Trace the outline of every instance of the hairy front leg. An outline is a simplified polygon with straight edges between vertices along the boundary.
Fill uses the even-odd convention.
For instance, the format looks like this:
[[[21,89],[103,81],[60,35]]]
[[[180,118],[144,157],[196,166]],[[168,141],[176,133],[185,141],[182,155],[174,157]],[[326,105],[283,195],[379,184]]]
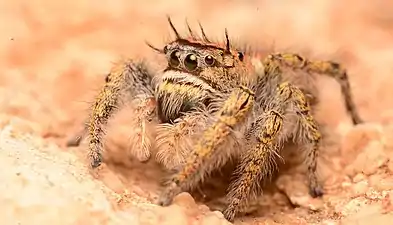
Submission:
[[[93,104],[91,107],[91,112],[83,132],[76,134],[79,135],[79,141],[68,141],[68,145],[79,145],[81,139],[86,132],[88,140],[89,155],[90,161],[90,166],[93,168],[100,166],[102,162],[103,144],[104,129],[109,119],[116,111],[120,106],[124,97],[127,97],[133,100],[137,98],[145,99],[149,99],[153,98],[153,90],[151,86],[151,76],[143,63],[136,63],[129,59],[118,61],[113,67],[106,78],[106,82],[97,95]],[[76,140],[75,136],[73,139]]]
[[[355,124],[359,124],[363,122],[362,118],[360,116],[358,108],[355,104],[351,88],[346,69],[345,69],[338,63],[330,61],[312,61],[305,58],[297,54],[287,53],[277,53],[268,56],[265,60],[264,64],[272,62],[281,64],[290,68],[313,73],[324,74],[333,78],[340,84],[342,94],[344,99],[345,105],[346,110],[350,116],[353,123]]]
[[[221,108],[216,114],[216,120],[212,125],[204,131],[200,140],[191,154],[187,157],[185,162],[175,174],[173,175],[165,189],[161,194],[159,198],[158,204],[165,206],[171,204],[174,197],[182,191],[186,191],[198,184],[205,174],[208,174],[213,167],[207,165],[222,148],[230,135],[237,126],[244,122],[253,106],[254,100],[254,94],[250,89],[243,87],[235,89],[224,103]]]
[[[280,112],[284,106],[277,104],[275,108],[271,109],[256,120],[255,125],[250,129],[251,136],[249,141],[253,143],[242,156],[239,164],[234,173],[234,178],[229,187],[227,197],[229,204],[223,212],[224,216],[228,221],[233,222],[234,219],[239,210],[239,208],[247,202],[250,195],[259,188],[258,186],[261,180],[271,177],[277,166],[275,159],[279,155],[279,151],[281,147],[277,142],[277,138],[283,125],[283,118]],[[256,138],[256,144],[253,139]]]

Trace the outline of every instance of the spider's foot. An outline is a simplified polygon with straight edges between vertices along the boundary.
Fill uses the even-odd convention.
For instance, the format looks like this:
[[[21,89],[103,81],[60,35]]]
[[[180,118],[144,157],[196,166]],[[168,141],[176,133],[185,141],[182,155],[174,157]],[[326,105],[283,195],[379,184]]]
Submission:
[[[91,161],[90,165],[92,169],[94,169],[100,166],[101,166],[102,162],[102,155],[100,153],[96,153],[91,156]]]
[[[116,203],[119,204],[123,202],[127,203],[129,202],[128,200],[128,196],[129,198],[130,194],[129,190],[126,189],[123,193],[120,194],[116,193],[114,194],[116,199]]]
[[[319,185],[315,186],[310,186],[309,191],[310,196],[314,198],[321,197],[324,195],[323,188]]]
[[[229,207],[227,208],[222,212],[224,216],[224,218],[230,222],[234,222],[235,214],[236,216],[235,210],[233,210],[233,209]]]
[[[158,205],[163,206],[167,206],[171,204],[173,200],[174,197],[181,192],[181,189],[175,183],[171,183],[161,194],[158,199],[157,204]]]

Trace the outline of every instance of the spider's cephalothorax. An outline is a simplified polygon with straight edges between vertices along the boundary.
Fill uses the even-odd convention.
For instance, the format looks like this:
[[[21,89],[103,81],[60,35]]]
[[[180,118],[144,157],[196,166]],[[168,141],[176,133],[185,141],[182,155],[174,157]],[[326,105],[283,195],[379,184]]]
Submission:
[[[320,196],[324,193],[316,175],[318,149],[321,137],[318,126],[312,115],[309,100],[304,93],[309,92],[309,86],[299,88],[297,80],[282,71],[282,67],[314,73],[326,74],[337,79],[341,86],[347,110],[355,124],[362,122],[353,101],[346,72],[339,64],[326,61],[309,61],[296,54],[272,54],[258,61],[260,65],[251,62],[250,55],[240,52],[231,46],[226,32],[226,41],[223,45],[209,41],[201,26],[202,37],[197,37],[189,27],[190,36],[182,39],[168,17],[169,23],[177,38],[161,49],[150,46],[166,56],[168,65],[163,72],[156,75],[147,70],[144,64],[128,60],[122,61],[115,65],[107,77],[105,84],[97,96],[84,132],[88,135],[89,150],[92,168],[98,167],[101,163],[103,129],[109,118],[120,105],[120,97],[125,94],[133,101],[137,101],[136,113],[138,134],[133,141],[132,152],[139,160],[144,161],[150,158],[152,142],[157,149],[156,160],[174,171],[159,199],[159,204],[164,205],[170,204],[174,196],[182,191],[187,191],[195,187],[214,170],[218,169],[232,157],[237,157],[239,161],[227,194],[229,204],[224,211],[225,218],[232,221],[239,209],[255,191],[261,181],[267,179],[275,169],[275,161],[287,139],[292,138],[299,144],[306,157],[305,163],[307,167],[310,194],[314,197]],[[147,135],[145,125],[154,119],[160,121],[156,129],[156,135],[153,139]],[[68,145],[79,145],[80,137],[70,141]]]
[[[170,23],[176,35],[176,40],[166,45],[161,52],[166,55],[168,63],[167,67],[164,71],[163,76],[158,78],[159,80],[156,89],[156,95],[158,115],[162,122],[167,122],[172,123],[184,113],[191,110],[200,104],[207,105],[212,101],[211,97],[215,98],[215,94],[225,93],[244,82],[246,69],[243,60],[243,53],[232,50],[229,45],[229,40],[227,40],[227,46],[221,47],[216,44],[209,43],[205,36],[205,42],[201,42],[197,40],[194,34],[192,39],[183,39],[177,32],[172,23]]]

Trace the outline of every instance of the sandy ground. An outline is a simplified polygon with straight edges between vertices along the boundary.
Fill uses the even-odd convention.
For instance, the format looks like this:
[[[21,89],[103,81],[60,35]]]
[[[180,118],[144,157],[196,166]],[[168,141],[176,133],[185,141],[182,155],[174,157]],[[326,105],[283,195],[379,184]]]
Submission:
[[[211,212],[206,205],[212,210],[219,209],[218,197],[197,198],[197,205],[188,194],[181,194],[170,208],[162,208],[152,204],[160,189],[159,179],[165,173],[152,162],[143,164],[130,160],[126,152],[131,128],[123,125],[133,119],[126,110],[120,113],[108,133],[108,165],[93,176],[86,169],[85,146],[78,148],[64,148],[65,139],[76,131],[86,115],[89,104],[113,63],[121,57],[144,57],[153,62],[158,58],[144,43],[145,39],[159,47],[171,38],[165,17],[168,13],[181,30],[186,18],[194,27],[200,20],[210,36],[222,38],[225,26],[234,40],[256,44],[280,51],[299,52],[310,58],[331,59],[343,63],[348,69],[357,105],[366,124],[353,127],[345,113],[338,85],[332,80],[322,77],[319,82],[321,103],[316,117],[320,122],[326,124],[329,136],[321,153],[321,176],[325,182],[326,195],[321,199],[311,199],[307,194],[302,166],[287,166],[263,196],[238,217],[234,224],[386,224],[393,219],[393,112],[392,89],[393,57],[393,2],[380,0],[372,2],[348,0],[286,1],[185,0],[179,1],[129,1],[115,0],[110,2],[84,1],[57,1],[35,0],[28,3],[24,1],[0,1],[0,95],[1,105],[0,163],[2,172],[0,176],[0,218],[5,218],[2,224],[213,224],[226,223],[219,212]]]

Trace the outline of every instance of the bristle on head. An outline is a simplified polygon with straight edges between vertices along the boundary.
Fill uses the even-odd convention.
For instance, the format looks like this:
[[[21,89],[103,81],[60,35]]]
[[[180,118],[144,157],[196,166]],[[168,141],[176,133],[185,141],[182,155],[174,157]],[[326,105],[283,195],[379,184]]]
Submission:
[[[188,22],[186,18],[186,24],[189,34],[193,39],[197,39]]]
[[[230,51],[230,44],[228,32],[226,27],[225,29],[225,33],[226,43],[226,49],[229,53]]]
[[[208,42],[206,43],[211,43],[211,42],[207,37],[204,31],[203,27],[200,22],[198,22],[202,35],[203,41]]]
[[[239,47],[237,43],[232,43],[232,40],[230,40],[227,27],[225,30],[225,41],[222,42],[218,41],[211,41],[207,36],[201,22],[197,21],[200,29],[200,33],[192,29],[186,17],[185,22],[187,34],[182,36],[173,23],[171,17],[167,14],[167,20],[172,30],[175,35],[175,40],[167,40],[167,45],[162,49],[156,47],[146,41],[145,42],[150,48],[159,53],[163,54],[167,54],[168,49],[176,48],[176,46],[181,45],[187,45],[203,47],[207,48],[211,47],[215,49],[220,49],[229,54],[235,54],[234,52],[236,51],[239,57],[239,51],[243,55],[247,53],[255,53],[255,49],[251,49],[251,46],[247,45]]]
[[[181,37],[173,24],[171,20],[170,16],[167,16],[167,20],[168,20],[170,26],[175,34],[177,39],[181,39]]]
[[[157,52],[163,54],[165,54],[165,51],[162,49],[160,49],[154,46],[147,41],[145,39],[145,44],[152,49]]]

